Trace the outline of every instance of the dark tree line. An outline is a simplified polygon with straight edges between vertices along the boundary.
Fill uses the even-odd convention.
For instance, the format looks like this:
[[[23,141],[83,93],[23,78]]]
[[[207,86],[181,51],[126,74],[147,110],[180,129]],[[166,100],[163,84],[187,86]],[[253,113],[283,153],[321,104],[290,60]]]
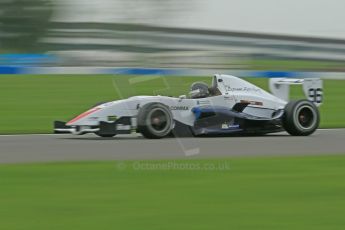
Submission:
[[[47,31],[52,13],[52,6],[49,0],[0,0],[0,52],[6,51],[7,52],[39,52],[41,48],[38,43],[40,38],[44,36]]]
[[[151,29],[149,28],[142,28],[136,23],[145,24],[145,22],[158,21],[161,19],[172,19],[179,16],[180,13],[187,8],[190,9],[192,5],[192,1],[182,2],[182,0],[140,0],[140,4],[136,4],[137,1],[125,0],[114,0],[113,5],[114,13],[121,13],[126,19],[124,23],[113,21],[108,21],[93,23],[85,21],[84,23],[77,23],[66,21],[62,17],[60,22],[51,22],[51,17],[55,9],[63,16],[64,8],[71,6],[62,1],[52,0],[0,0],[0,53],[9,52],[23,53],[28,52],[43,52],[50,49],[56,50],[59,49],[68,49],[69,45],[55,45],[42,43],[41,38],[54,36],[58,38],[66,36],[70,37],[76,35],[75,32],[68,34],[62,30],[68,28],[77,28],[91,29],[94,27],[116,31],[130,31],[138,29]],[[60,29],[60,31],[49,32],[49,29]],[[74,11],[78,12],[77,7]],[[144,11],[139,7],[143,7]],[[74,17],[78,18],[78,14]],[[94,12],[99,14],[100,12]],[[54,2],[54,7],[52,4]]]

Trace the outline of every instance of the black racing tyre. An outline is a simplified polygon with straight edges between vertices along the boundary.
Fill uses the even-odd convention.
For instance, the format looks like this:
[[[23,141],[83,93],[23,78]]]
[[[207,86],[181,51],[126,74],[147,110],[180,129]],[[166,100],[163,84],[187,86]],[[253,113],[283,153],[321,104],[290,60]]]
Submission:
[[[315,132],[319,125],[320,121],[320,117],[318,109],[313,103],[307,100],[300,100],[296,101],[291,101],[286,105],[284,114],[283,119],[283,126],[286,131],[291,135],[296,136],[306,136],[310,135]]]
[[[169,108],[165,105],[161,103],[149,103],[140,108],[137,116],[137,120],[138,130],[144,137],[152,139],[157,139],[162,138],[168,136],[171,132],[174,123],[172,114]]]
[[[95,134],[100,137],[107,138],[113,137],[117,135],[115,134],[101,134],[97,132]]]

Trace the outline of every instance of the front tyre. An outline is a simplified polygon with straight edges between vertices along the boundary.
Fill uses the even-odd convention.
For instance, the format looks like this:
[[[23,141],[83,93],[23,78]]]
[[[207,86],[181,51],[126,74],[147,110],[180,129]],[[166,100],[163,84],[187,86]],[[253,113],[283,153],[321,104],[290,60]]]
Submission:
[[[171,112],[169,108],[165,105],[161,103],[148,103],[141,108],[138,113],[137,120],[138,130],[144,137],[152,139],[157,139],[165,137],[170,134],[173,127],[173,117]]]
[[[311,102],[307,100],[299,100],[297,101],[291,101],[286,105],[284,114],[283,119],[283,126],[286,131],[291,135],[296,136],[306,136],[310,135],[315,132],[319,125],[320,119],[318,108]]]

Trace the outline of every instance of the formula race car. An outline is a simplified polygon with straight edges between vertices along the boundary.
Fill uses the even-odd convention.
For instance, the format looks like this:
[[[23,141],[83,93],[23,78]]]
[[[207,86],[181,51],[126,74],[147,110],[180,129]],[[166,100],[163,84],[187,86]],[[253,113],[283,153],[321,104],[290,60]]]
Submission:
[[[201,81],[192,84],[189,96],[183,95],[179,97],[157,96],[137,96],[126,99],[100,104],[81,114],[68,122],[54,121],[54,127],[55,133],[70,133],[80,135],[88,133],[93,133],[101,137],[112,137],[118,134],[129,134],[135,132],[141,133],[145,138],[160,138],[171,136],[183,137],[187,136],[232,135],[251,135],[272,133],[286,130],[289,134],[297,136],[306,136],[311,134],[318,128],[320,119],[318,108],[322,103],[323,99],[322,81],[318,79],[304,79],[272,78],[269,83],[272,94],[242,79],[227,75],[214,75],[211,87]],[[289,95],[289,85],[301,84],[307,99],[292,101],[288,101]]]

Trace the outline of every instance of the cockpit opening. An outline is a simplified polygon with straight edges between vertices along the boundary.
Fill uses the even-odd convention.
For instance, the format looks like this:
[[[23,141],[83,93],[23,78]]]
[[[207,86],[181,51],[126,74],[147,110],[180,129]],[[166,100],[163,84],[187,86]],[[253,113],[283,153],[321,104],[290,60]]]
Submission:
[[[190,93],[189,94],[192,99],[204,98],[221,95],[222,94],[220,90],[218,88],[217,78],[215,77],[214,76],[212,83],[212,84],[209,88],[208,84],[207,84],[203,82],[196,82],[191,85]]]

